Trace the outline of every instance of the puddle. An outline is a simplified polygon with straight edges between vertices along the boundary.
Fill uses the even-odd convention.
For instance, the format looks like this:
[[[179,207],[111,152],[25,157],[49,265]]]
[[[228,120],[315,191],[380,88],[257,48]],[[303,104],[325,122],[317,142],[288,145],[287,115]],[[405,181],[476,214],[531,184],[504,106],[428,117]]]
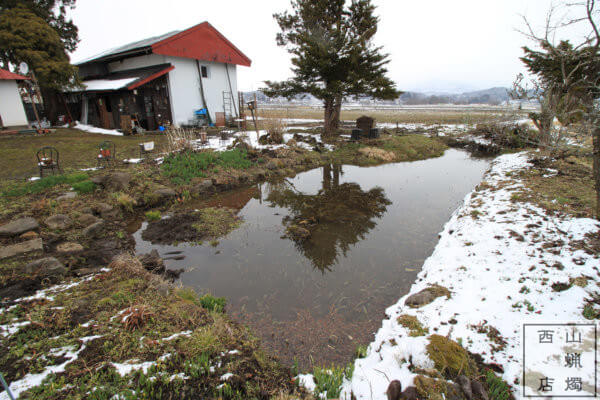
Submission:
[[[187,204],[187,208],[221,206],[239,209],[244,224],[219,241],[218,246],[190,244],[155,246],[140,237],[146,223],[134,234],[138,253],[146,253],[155,248],[166,258],[169,268],[186,270],[180,277],[181,284],[228,299],[228,310],[238,321],[248,324],[271,352],[290,365],[296,358],[302,368],[318,365],[342,364],[352,360],[357,345],[370,343],[384,316],[384,310],[408,291],[426,258],[432,253],[442,228],[467,193],[477,185],[489,164],[489,159],[476,159],[464,151],[449,149],[443,157],[416,162],[389,164],[376,167],[332,166],[312,170],[282,181],[259,184],[199,203]],[[311,237],[305,240],[287,238],[289,226],[299,226],[311,232]]]

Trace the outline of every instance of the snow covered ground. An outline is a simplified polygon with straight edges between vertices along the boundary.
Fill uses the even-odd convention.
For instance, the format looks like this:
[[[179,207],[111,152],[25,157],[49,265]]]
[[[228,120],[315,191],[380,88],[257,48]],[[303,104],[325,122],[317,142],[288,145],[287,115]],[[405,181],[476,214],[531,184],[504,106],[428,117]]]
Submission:
[[[77,122],[74,128],[77,129],[87,132],[92,133],[96,133],[117,136],[122,136],[124,135],[116,130],[105,129],[83,124]]]
[[[523,398],[522,377],[522,335],[524,323],[567,323],[588,322],[581,316],[584,303],[596,285],[582,277],[598,277],[599,259],[571,245],[589,232],[597,232],[600,227],[598,221],[546,215],[544,210],[533,205],[511,202],[511,194],[523,185],[510,176],[510,172],[528,167],[527,154],[520,153],[499,156],[483,179],[488,183],[466,196],[463,206],[456,211],[441,233],[440,240],[433,253],[426,261],[410,291],[386,311],[387,317],[369,347],[367,357],[356,360],[352,379],[344,383],[341,399],[349,399],[352,392],[357,399],[387,400],[386,391],[390,380],[399,380],[404,388],[414,385],[415,374],[408,369],[410,358],[415,367],[430,368],[435,365],[427,353],[428,336],[410,337],[407,329],[398,323],[397,318],[403,314],[415,316],[429,332],[448,337],[460,343],[471,352],[481,354],[486,363],[496,363],[504,367],[503,379],[512,386],[516,399]],[[419,308],[411,308],[405,305],[406,298],[432,285],[442,285],[451,291],[450,299],[443,296]],[[553,376],[552,355],[538,352],[538,369],[528,372],[542,376]],[[576,372],[583,378],[583,393],[593,394],[594,372],[589,366]],[[550,287],[555,282],[567,283],[578,277],[578,283],[563,291],[555,291]],[[486,334],[486,329],[494,327],[507,345],[501,346]],[[564,389],[565,381],[556,383]],[[539,387],[527,388],[536,391]]]

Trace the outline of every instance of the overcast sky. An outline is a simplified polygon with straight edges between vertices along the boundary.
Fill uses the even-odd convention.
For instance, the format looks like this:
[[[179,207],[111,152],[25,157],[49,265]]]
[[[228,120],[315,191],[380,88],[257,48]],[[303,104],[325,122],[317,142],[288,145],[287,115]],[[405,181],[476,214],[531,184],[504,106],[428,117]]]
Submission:
[[[522,53],[521,46],[529,43],[525,37],[515,30],[525,28],[520,15],[525,15],[540,28],[552,0],[437,0],[423,1],[391,0],[374,0],[381,20],[376,40],[390,55],[389,74],[401,90],[436,91],[462,91],[509,85],[523,68],[518,58]],[[72,55],[72,61],[76,62],[112,47],[179,29],[184,29],[207,20],[229,39],[253,61],[251,68],[238,67],[239,90],[252,90],[260,88],[264,80],[282,80],[290,75],[289,53],[276,45],[275,38],[278,28],[271,14],[284,10],[290,3],[286,0],[169,0],[78,0],[76,9],[70,13],[79,29],[81,41],[78,48]],[[581,31],[568,33],[572,36],[582,35]]]

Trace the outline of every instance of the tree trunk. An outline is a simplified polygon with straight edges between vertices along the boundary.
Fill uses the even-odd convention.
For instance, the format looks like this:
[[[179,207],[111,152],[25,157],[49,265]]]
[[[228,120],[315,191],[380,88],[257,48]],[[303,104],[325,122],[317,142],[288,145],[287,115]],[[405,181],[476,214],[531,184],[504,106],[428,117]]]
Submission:
[[[59,114],[66,114],[64,107],[60,103],[58,98],[59,94],[56,90],[52,89],[45,88],[41,88],[41,92],[43,103],[44,115],[53,126],[57,124]]]
[[[592,134],[593,138],[593,171],[596,193],[596,218],[600,220],[600,127],[598,124],[598,120],[594,125]]]
[[[341,110],[341,97],[337,97],[337,98],[325,100],[324,104],[325,108],[324,117],[324,136],[328,137],[333,135],[339,129],[339,125]]]

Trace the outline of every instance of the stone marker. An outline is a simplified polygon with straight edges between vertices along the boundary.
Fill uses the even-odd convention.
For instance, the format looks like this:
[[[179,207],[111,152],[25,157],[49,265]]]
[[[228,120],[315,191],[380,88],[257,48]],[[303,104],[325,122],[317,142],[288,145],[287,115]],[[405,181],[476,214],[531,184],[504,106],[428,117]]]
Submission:
[[[60,276],[65,275],[67,271],[63,264],[57,259],[53,257],[47,257],[34,261],[30,263],[25,266],[25,273],[30,274],[34,274],[42,276]]]
[[[43,242],[41,238],[34,239],[24,242],[6,246],[0,248],[0,259],[8,258],[36,251],[43,251]]]
[[[29,231],[31,231],[39,229],[39,224],[35,219],[30,217],[22,218],[13,221],[0,227],[0,237],[6,237],[17,236]]]

